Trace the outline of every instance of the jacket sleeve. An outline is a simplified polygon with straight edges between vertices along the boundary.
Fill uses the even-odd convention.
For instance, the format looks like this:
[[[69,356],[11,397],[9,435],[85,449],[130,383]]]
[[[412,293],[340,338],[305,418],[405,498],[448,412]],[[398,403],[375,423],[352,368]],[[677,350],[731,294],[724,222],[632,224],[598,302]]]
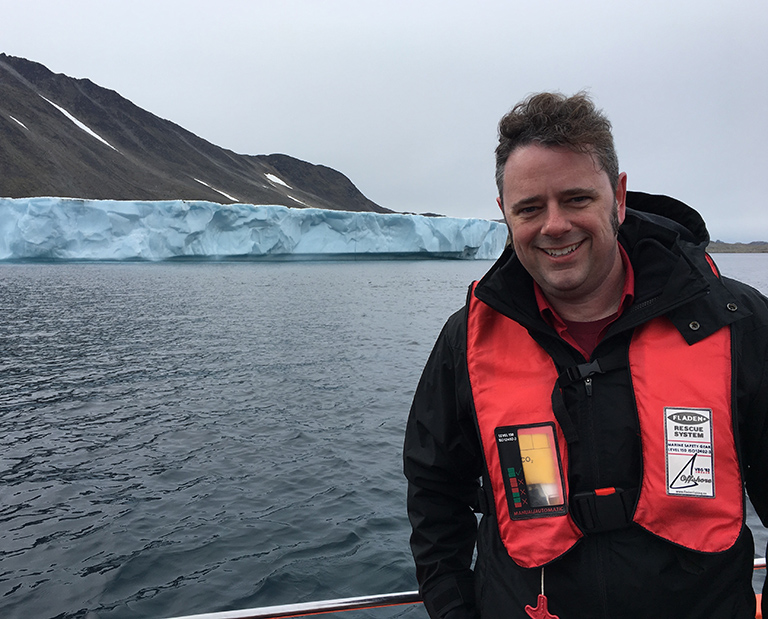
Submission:
[[[768,360],[768,353],[765,342],[768,337],[768,323],[762,330],[762,363],[751,365],[752,377],[755,382],[756,388],[748,398],[748,407],[740,411],[740,424],[739,432],[742,455],[745,465],[744,477],[748,495],[752,504],[764,527],[768,527],[768,456],[768,367],[765,360]],[[763,584],[762,610],[763,616],[768,616],[768,578]],[[768,547],[755,545],[756,554],[763,557],[768,556]],[[742,369],[747,370],[743,367],[744,359],[742,359]]]
[[[482,464],[480,448],[471,407],[465,355],[465,312],[459,312],[450,318],[435,345],[416,390],[406,429],[404,452],[404,471],[408,481],[408,514],[412,526],[411,545],[421,594],[431,618],[464,619],[476,617],[473,574],[471,567],[478,523],[472,508],[476,505]]]
[[[768,528],[768,441],[768,299],[751,290],[741,300],[742,304],[746,303],[753,315],[739,326],[735,349],[737,374],[737,399],[739,426],[738,431],[741,455],[744,467],[744,479],[750,500],[763,525]],[[768,617],[768,580],[763,590],[763,615]],[[756,553],[764,558],[768,552],[768,548],[756,547]],[[731,289],[735,284],[729,281]]]

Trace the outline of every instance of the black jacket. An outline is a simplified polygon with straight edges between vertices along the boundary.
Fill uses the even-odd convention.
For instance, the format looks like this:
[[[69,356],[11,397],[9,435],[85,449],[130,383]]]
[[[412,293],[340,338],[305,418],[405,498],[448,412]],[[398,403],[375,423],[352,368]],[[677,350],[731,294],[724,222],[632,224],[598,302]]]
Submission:
[[[529,619],[523,607],[535,604],[541,589],[541,569],[522,569],[510,559],[499,538],[493,504],[479,486],[490,487],[478,435],[466,365],[466,307],[448,320],[429,358],[416,392],[406,430],[403,467],[409,482],[408,509],[413,530],[411,541],[422,595],[431,617]],[[704,255],[709,236],[698,212],[671,198],[629,192],[627,217],[618,236],[635,270],[635,302],[613,323],[593,354],[593,359],[627,348],[634,328],[660,315],[667,315],[690,344],[729,324],[732,328],[736,432],[743,477],[751,500],[764,525],[768,519],[768,301],[750,286],[714,274]],[[751,584],[754,547],[751,534],[745,526],[735,546],[724,553],[706,555],[675,546],[634,525],[583,537],[569,553],[543,569],[550,612],[562,618],[727,619],[755,617]],[[594,377],[594,397],[586,398],[582,381],[563,388],[565,406],[576,424],[579,440],[569,446],[571,494],[605,487],[638,488],[641,476],[641,452],[637,417],[628,370],[608,372]],[[584,361],[579,353],[555,334],[539,315],[530,277],[509,247],[477,286],[475,295],[494,309],[519,322],[552,357],[560,371]],[[475,511],[484,511],[478,527]],[[477,560],[471,567],[476,543]]]

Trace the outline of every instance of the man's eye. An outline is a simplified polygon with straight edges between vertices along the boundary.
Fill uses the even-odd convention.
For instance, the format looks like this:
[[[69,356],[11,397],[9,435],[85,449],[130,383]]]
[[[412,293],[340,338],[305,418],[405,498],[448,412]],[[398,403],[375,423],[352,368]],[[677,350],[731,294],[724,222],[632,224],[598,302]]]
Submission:
[[[535,213],[538,209],[539,208],[534,206],[530,206],[528,207],[520,208],[517,213],[520,215],[527,215]]]
[[[571,203],[580,204],[586,203],[586,202],[590,200],[590,196],[575,196],[570,199]]]

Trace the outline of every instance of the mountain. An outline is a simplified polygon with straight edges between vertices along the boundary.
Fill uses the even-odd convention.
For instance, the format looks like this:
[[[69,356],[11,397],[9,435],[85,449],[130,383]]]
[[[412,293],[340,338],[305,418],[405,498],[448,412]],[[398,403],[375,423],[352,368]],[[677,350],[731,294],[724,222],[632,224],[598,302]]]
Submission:
[[[54,73],[41,64],[0,53],[0,196],[16,198],[42,196],[127,200],[202,200],[223,203],[275,204],[296,207],[312,207],[350,211],[392,212],[366,198],[345,175],[326,166],[311,164],[283,154],[259,155],[242,155],[212,144],[177,125],[140,108],[114,91],[103,88],[86,79],[77,79]]]
[[[768,253],[768,242],[762,241],[755,241],[748,243],[732,243],[724,242],[719,240],[709,242],[707,249],[708,253]]]

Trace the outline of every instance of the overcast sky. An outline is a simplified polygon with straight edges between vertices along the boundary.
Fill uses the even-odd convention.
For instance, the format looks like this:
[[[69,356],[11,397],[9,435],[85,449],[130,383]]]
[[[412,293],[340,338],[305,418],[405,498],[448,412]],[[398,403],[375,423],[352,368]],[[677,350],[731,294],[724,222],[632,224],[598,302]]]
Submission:
[[[731,241],[768,240],[768,208],[762,192],[768,171],[768,3],[764,0],[538,0],[534,1],[367,0],[0,0],[0,51],[42,63],[55,72],[89,80],[116,91],[144,109],[176,123],[219,146],[244,154],[282,153],[339,170],[373,201],[397,211],[434,212],[463,217],[498,217],[493,171],[497,121],[512,105],[534,91],[556,90],[569,94],[586,88],[612,121],[621,168],[628,173],[630,189],[671,195],[697,208],[706,218],[713,238]]]

